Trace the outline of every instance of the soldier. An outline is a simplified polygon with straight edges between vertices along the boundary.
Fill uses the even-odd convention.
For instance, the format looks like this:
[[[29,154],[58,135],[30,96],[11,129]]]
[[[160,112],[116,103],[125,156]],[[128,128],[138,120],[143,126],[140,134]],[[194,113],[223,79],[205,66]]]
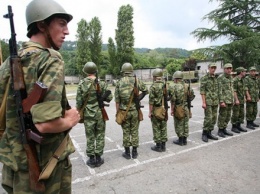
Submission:
[[[85,130],[85,134],[87,139],[86,153],[89,158],[87,161],[87,165],[93,168],[101,166],[104,162],[104,159],[102,157],[105,144],[105,131],[106,125],[105,118],[103,117],[101,108],[99,104],[99,100],[109,102],[111,101],[113,97],[110,90],[107,90],[107,83],[103,81],[98,81],[98,77],[96,76],[97,72],[97,67],[95,63],[91,62],[87,62],[83,68],[83,72],[88,76],[79,82],[78,86],[76,100],[76,106],[78,110],[83,109],[84,117],[83,116]],[[100,86],[100,92],[98,89],[98,83]],[[100,93],[99,97],[98,91]]]
[[[131,159],[130,150],[130,146],[132,146],[132,158],[136,159],[138,155],[137,148],[139,145],[139,137],[138,133],[140,120],[139,120],[137,108],[135,103],[133,103],[134,87],[136,83],[138,90],[143,91],[138,97],[141,101],[148,92],[148,90],[144,83],[140,79],[133,77],[133,66],[129,63],[123,63],[121,71],[123,73],[123,77],[117,82],[115,89],[115,96],[116,108],[117,112],[120,111],[126,111],[127,114],[125,116],[124,121],[121,126],[123,131],[123,145],[126,151],[121,155],[127,159]]]
[[[232,68],[232,63],[228,63],[224,65],[224,74],[222,74],[217,78],[218,86],[218,94],[220,106],[219,110],[218,119],[218,125],[219,131],[218,129],[218,134],[221,138],[226,136],[224,135],[233,136],[233,133],[227,131],[226,129],[229,121],[230,121],[232,108],[233,104],[234,95],[233,88],[233,80],[231,76]]]
[[[62,57],[58,51],[61,47],[65,37],[69,32],[67,24],[72,20],[72,16],[65,11],[59,4],[52,0],[33,0],[28,5],[26,9],[27,31],[27,35],[30,40],[22,44],[22,47],[18,54],[21,58],[26,89],[28,95],[32,90],[33,86],[36,81],[40,82],[47,86],[47,91],[43,98],[42,102],[33,105],[30,111],[33,123],[44,139],[41,144],[35,144],[36,150],[36,156],[39,163],[40,169],[46,176],[38,178],[44,181],[45,189],[44,193],[71,193],[71,179],[72,167],[70,162],[69,155],[75,151],[69,135],[67,135],[68,130],[77,124],[80,118],[79,113],[75,108],[69,108],[67,101],[64,80],[64,65]],[[2,95],[7,86],[9,89],[7,100],[6,117],[6,128],[0,142],[0,160],[3,164],[2,175],[2,187],[9,193],[41,193],[37,192],[30,187],[30,173],[28,167],[27,161],[32,159],[27,158],[24,146],[21,142],[21,136],[18,124],[16,105],[13,95],[13,88],[5,84],[10,77],[9,67],[9,58],[1,65],[0,72],[0,99],[2,99]],[[58,149],[62,142],[65,142],[60,150],[61,154],[56,155]],[[49,162],[58,161],[55,166],[49,165]],[[51,171],[46,173],[45,168]]]
[[[245,132],[247,132],[247,130],[241,127],[241,124],[244,123],[244,111],[245,95],[249,93],[245,87],[244,79],[247,70],[242,67],[237,67],[239,68],[236,68],[237,75],[233,80],[234,98],[234,102],[235,100],[233,107],[231,120],[232,124],[232,128],[231,130],[236,133]]]
[[[150,148],[153,150],[159,152],[166,151],[166,147],[165,145],[168,139],[167,136],[167,113],[163,112],[168,110],[168,105],[166,108],[165,105],[167,103],[167,97],[165,99],[165,95],[167,96],[167,88],[163,80],[162,79],[163,73],[161,69],[156,69],[153,71],[153,75],[154,81],[149,90],[149,118],[151,119],[153,131],[153,139],[156,144],[156,145]],[[164,90],[165,92],[166,94],[164,94]],[[156,115],[156,111],[158,112]],[[165,110],[163,111],[160,110]],[[166,103],[165,102],[166,99]]]
[[[211,134],[214,129],[214,125],[216,124],[217,118],[218,102],[219,104],[218,93],[218,88],[217,79],[215,75],[216,67],[218,66],[214,63],[212,63],[208,65],[208,73],[200,79],[200,92],[202,100],[202,107],[204,110],[204,121],[203,126],[202,139],[204,142],[208,142],[208,139],[217,140],[219,139],[215,136]]]
[[[171,114],[174,118],[174,123],[175,131],[178,137],[178,139],[173,141],[173,143],[180,145],[180,146],[187,145],[187,138],[189,135],[189,123],[190,113],[187,104],[187,98],[195,95],[192,89],[191,88],[188,92],[188,86],[183,80],[183,73],[180,71],[176,71],[173,75],[174,82],[175,84],[170,88],[171,104]],[[189,96],[188,95],[189,92]]]
[[[259,100],[259,82],[257,78],[256,77],[256,68],[254,67],[250,67],[249,70],[249,74],[245,79],[246,88],[248,89],[248,95],[246,101],[246,115],[247,123],[246,127],[250,129],[255,129],[255,127],[259,127],[260,126],[255,123],[254,122],[256,118],[258,110],[257,109],[257,103]]]

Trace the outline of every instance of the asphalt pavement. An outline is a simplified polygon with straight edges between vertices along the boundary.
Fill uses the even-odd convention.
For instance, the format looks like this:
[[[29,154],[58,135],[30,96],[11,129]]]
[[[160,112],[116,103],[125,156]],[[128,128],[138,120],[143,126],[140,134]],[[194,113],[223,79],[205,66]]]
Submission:
[[[127,160],[121,156],[124,150],[122,143],[122,132],[121,128],[115,121],[115,104],[113,100],[106,109],[109,117],[109,121],[107,121],[105,149],[103,157],[105,162],[100,168],[91,168],[86,165],[86,140],[83,124],[78,124],[71,130],[70,135],[76,149],[75,153],[70,156],[73,166],[72,189],[75,194],[91,193],[96,194],[102,193],[111,194],[121,194],[136,193],[151,194],[164,193],[185,194],[196,193],[200,194],[215,193],[256,194],[260,193],[260,156],[259,152],[260,148],[260,127],[253,130],[248,129],[248,132],[237,134],[231,137],[221,138],[217,141],[209,140],[208,144],[201,140],[202,126],[204,117],[198,87],[193,87],[196,97],[192,102],[193,107],[192,110],[193,115],[189,122],[190,128],[190,132],[187,146],[179,146],[172,143],[173,140],[177,138],[174,129],[173,122],[173,118],[169,116],[168,125],[168,141],[166,145],[166,152],[159,153],[151,150],[151,146],[154,146],[151,122],[148,116],[148,95],[142,100],[144,119],[140,124],[139,133],[140,145],[138,149],[139,157],[136,159]],[[70,104],[75,106],[75,99],[70,99]],[[260,124],[259,114],[255,122]],[[217,134],[217,126],[212,134]],[[227,129],[231,130],[231,123]],[[4,193],[1,187],[0,193]]]

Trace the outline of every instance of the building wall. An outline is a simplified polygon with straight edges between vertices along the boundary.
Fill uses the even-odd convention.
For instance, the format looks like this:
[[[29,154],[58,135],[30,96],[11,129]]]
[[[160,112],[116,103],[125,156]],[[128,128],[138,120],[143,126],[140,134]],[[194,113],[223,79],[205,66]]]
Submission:
[[[211,62],[212,64],[212,61],[197,61],[197,63],[196,68],[197,68],[199,77],[203,76],[204,75],[208,72],[208,66]],[[223,68],[224,64],[223,60],[219,60],[219,61],[214,62],[217,66],[215,74],[216,73],[221,73],[223,72]]]

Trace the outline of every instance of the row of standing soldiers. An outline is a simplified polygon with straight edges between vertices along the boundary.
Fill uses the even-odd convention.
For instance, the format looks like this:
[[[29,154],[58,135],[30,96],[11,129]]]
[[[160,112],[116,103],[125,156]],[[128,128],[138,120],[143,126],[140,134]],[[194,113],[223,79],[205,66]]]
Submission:
[[[240,125],[244,123],[245,113],[246,112],[246,128],[253,130],[260,126],[254,122],[256,118],[258,110],[257,109],[257,104],[259,100],[259,94],[260,80],[256,76],[256,68],[253,66],[249,68],[249,73],[247,77],[246,74],[247,69],[240,67],[235,69],[237,75],[234,79],[231,75],[234,66],[230,63],[224,64],[224,73],[217,77],[215,75],[216,68],[216,64],[212,63],[208,65],[208,73],[200,79],[200,92],[202,99],[202,107],[204,110],[204,121],[203,126],[202,139],[204,142],[208,142],[208,139],[218,140],[218,138],[212,134],[212,132],[217,121],[218,131],[218,137],[232,136],[234,134],[226,129],[230,119],[232,124],[232,129],[231,129],[234,133],[247,132],[247,130]],[[246,103],[246,111],[244,107]],[[218,117],[216,116],[218,111]]]
[[[166,151],[167,133],[168,107],[167,101],[171,101],[171,114],[174,118],[175,131],[178,137],[173,143],[180,145],[186,145],[189,132],[188,122],[191,115],[190,109],[192,101],[195,97],[194,93],[190,86],[183,81],[183,73],[179,71],[175,72],[173,76],[175,83],[169,86],[163,78],[163,73],[161,69],[155,69],[153,72],[154,81],[149,90],[149,116],[151,119],[153,131],[153,139],[156,144],[150,148],[158,152]],[[86,164],[92,168],[101,166],[105,161],[102,157],[105,144],[105,130],[106,124],[105,122],[108,118],[104,108],[107,105],[103,102],[109,102],[113,99],[113,94],[108,90],[106,82],[98,79],[97,72],[97,67],[93,62],[89,62],[84,65],[83,72],[88,76],[81,80],[78,86],[76,100],[76,107],[82,114],[82,123],[84,123],[86,136],[87,140],[86,153],[89,158]],[[123,77],[116,83],[114,95],[116,105],[116,122],[121,125],[123,132],[123,146],[125,150],[122,155],[126,159],[134,159],[138,157],[137,149],[139,145],[139,136],[138,131],[140,122],[143,118],[140,102],[148,93],[148,89],[142,80],[133,75],[133,66],[129,63],[123,63],[121,70]]]

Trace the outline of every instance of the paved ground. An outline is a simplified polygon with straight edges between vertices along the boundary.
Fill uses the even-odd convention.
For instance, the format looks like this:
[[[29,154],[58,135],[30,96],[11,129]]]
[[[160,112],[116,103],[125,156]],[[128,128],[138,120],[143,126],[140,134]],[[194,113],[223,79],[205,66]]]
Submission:
[[[201,106],[201,100],[197,88],[194,88],[196,94],[196,98],[193,102],[193,117],[190,121],[190,133],[187,146],[179,146],[172,143],[176,136],[174,130],[172,117],[169,118],[168,125],[168,137],[167,148],[166,152],[160,153],[154,152],[150,148],[153,144],[151,123],[148,117],[148,100],[147,96],[141,103],[145,106],[143,112],[145,120],[141,122],[139,131],[140,139],[139,155],[137,159],[126,160],[121,156],[123,152],[122,141],[122,131],[120,127],[115,121],[115,105],[113,101],[110,106],[106,108],[110,119],[107,123],[105,153],[103,155],[105,162],[101,167],[92,169],[85,165],[87,159],[85,154],[86,144],[86,140],[84,130],[84,126],[80,124],[73,128],[70,134],[77,151],[71,157],[73,168],[73,180],[72,185],[74,194],[93,193],[115,193],[119,194],[124,193],[181,193],[196,193],[200,194],[207,193],[241,193],[256,194],[260,193],[260,145],[259,141],[260,137],[260,128],[243,133],[233,135],[233,137],[221,138],[217,141],[210,140],[207,144],[201,141],[201,135],[203,119],[203,112]],[[71,105],[75,104],[75,100],[70,100]],[[256,122],[260,123],[259,116]],[[216,135],[217,127],[214,132]],[[4,193],[1,189],[0,193]]]

